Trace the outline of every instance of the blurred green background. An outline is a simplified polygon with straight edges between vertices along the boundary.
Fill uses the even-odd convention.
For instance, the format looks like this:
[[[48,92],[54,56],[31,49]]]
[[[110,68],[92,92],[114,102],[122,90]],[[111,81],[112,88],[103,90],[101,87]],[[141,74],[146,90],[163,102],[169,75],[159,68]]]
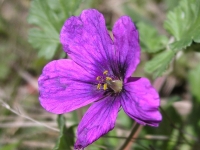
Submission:
[[[142,49],[141,62],[133,76],[145,76],[152,80],[152,84],[159,91],[161,99],[161,111],[163,115],[163,120],[158,128],[145,126],[138,129],[138,133],[132,140],[132,144],[125,150],[196,150],[200,149],[200,121],[199,117],[200,111],[200,47],[198,41],[186,39],[184,43],[181,37],[193,37],[192,31],[196,34],[200,35],[199,28],[195,28],[198,24],[199,20],[198,14],[200,14],[200,8],[197,8],[193,5],[187,5],[191,0],[81,0],[70,1],[42,0],[0,0],[0,107],[0,150],[42,150],[57,149],[62,150],[58,145],[59,131],[62,127],[57,125],[57,115],[46,112],[40,105],[38,99],[37,79],[41,72],[45,64],[54,59],[67,58],[59,42],[59,33],[64,21],[72,15],[79,15],[83,9],[91,8],[95,8],[105,15],[107,28],[111,30],[114,23],[120,16],[125,15],[131,16],[140,32],[141,45]],[[134,122],[120,110],[115,129],[85,149],[87,150],[115,150],[119,149],[129,135]],[[69,113],[63,115],[66,120],[65,124],[68,130],[63,131],[66,136],[66,140],[75,139],[74,133],[81,118],[88,107]],[[182,22],[176,18],[166,16],[171,9],[177,14],[176,7],[180,4],[179,1],[182,1],[183,9],[189,8],[186,13],[191,11],[188,22]],[[169,46],[176,52],[174,53],[167,51]],[[194,19],[196,26],[191,25]],[[185,48],[184,51],[175,50]],[[149,61],[155,58],[156,62]],[[170,45],[174,41],[178,43]],[[179,35],[174,33],[180,31]],[[184,32],[186,27],[188,32]],[[164,21],[168,18],[168,22]],[[55,149],[56,142],[58,144]],[[184,23],[188,26],[183,26]]]

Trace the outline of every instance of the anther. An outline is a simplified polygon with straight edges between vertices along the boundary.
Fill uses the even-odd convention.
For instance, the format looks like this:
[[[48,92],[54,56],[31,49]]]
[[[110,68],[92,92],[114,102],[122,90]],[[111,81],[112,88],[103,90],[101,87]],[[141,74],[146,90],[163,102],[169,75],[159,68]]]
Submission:
[[[101,77],[99,76],[97,76],[96,80],[100,80]]]
[[[106,82],[103,86],[103,89],[106,90],[108,89],[107,83]]]
[[[105,75],[109,74],[108,73],[108,71],[106,70],[102,73]]]
[[[113,79],[109,77],[106,77],[106,78],[107,81],[111,81]]]
[[[98,84],[97,87],[98,91],[101,87],[101,84]]]

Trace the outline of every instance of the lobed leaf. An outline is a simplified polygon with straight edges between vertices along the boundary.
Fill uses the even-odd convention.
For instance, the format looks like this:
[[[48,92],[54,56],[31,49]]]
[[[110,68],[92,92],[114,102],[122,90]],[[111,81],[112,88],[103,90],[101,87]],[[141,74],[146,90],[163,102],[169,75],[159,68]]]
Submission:
[[[148,73],[154,73],[154,77],[156,77],[161,76],[163,72],[167,69],[168,66],[175,54],[174,51],[170,50],[166,51],[164,51],[155,56],[152,60],[148,61],[145,65],[145,71]]]
[[[47,59],[51,59],[54,55],[56,51],[59,47],[60,45],[59,36],[60,30],[66,19],[70,17],[78,7],[79,4],[81,0],[75,0],[71,1],[63,0],[32,0],[30,10],[28,18],[28,23],[35,25],[37,28],[30,29],[29,34],[29,38],[28,40],[33,47],[39,50],[39,57],[44,57]]]
[[[191,45],[193,41],[199,43],[200,41],[200,0],[182,0],[179,5],[174,10],[169,12],[167,15],[167,19],[164,24],[164,27],[175,37],[176,41],[171,44],[171,49],[176,50],[180,50],[187,47]]]
[[[141,22],[137,24],[139,31],[140,35],[140,39],[142,48],[142,50],[147,52],[150,53],[154,53],[159,51],[165,48],[167,44],[168,40],[168,38],[167,37],[163,35],[159,35],[159,34],[155,28],[154,27]]]

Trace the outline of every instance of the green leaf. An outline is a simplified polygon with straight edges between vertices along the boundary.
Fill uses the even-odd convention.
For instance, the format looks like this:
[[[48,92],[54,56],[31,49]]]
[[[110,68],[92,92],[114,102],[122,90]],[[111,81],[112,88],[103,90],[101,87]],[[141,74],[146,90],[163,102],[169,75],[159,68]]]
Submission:
[[[180,0],[164,0],[165,4],[166,5],[168,10],[171,9],[172,9],[178,5]]]
[[[151,19],[150,21],[147,17],[147,13],[148,12],[144,11],[144,6],[140,6],[136,5],[135,1],[133,6],[135,5],[136,7],[132,7],[131,3],[124,3],[123,8],[124,12],[129,16],[131,17],[134,22],[141,22],[141,21],[146,23],[148,24],[152,24]]]
[[[65,16],[68,17],[69,17],[74,14],[74,13],[77,9],[78,8],[80,3],[81,3],[82,0],[70,0],[72,1],[66,0],[59,0],[60,3],[64,12],[65,12]]]
[[[197,67],[189,72],[188,79],[190,85],[190,89],[192,94],[198,101],[199,103],[200,101],[200,63]]]
[[[58,115],[57,121],[59,126],[60,132],[59,138],[58,139],[56,145],[53,150],[68,150],[72,149],[72,148],[74,145],[74,136],[75,138],[74,132],[73,130],[74,126],[72,126],[68,128],[66,127],[65,123],[66,121],[63,115]]]
[[[17,150],[18,146],[19,146],[20,142],[14,142],[16,143],[11,143],[4,146],[2,147],[1,145],[0,148],[2,150]]]
[[[32,28],[34,29],[30,29],[29,34],[29,41],[32,45],[33,47],[38,49],[40,50],[38,54],[39,57],[45,57],[47,59],[51,59],[54,55],[56,51],[60,44],[59,41],[59,37],[58,39],[59,35],[57,34],[54,38],[54,35],[50,36],[48,36],[48,32],[44,32],[39,29]]]
[[[147,24],[141,22],[137,24],[139,31],[140,35],[140,39],[142,48],[142,50],[150,53],[154,53],[159,51],[165,48],[167,44],[168,40],[168,38],[167,37],[163,35],[159,35],[159,34],[155,28],[154,27]]]
[[[153,73],[154,77],[156,77],[161,76],[163,72],[167,69],[168,66],[175,54],[174,51],[170,50],[162,52],[155,56],[152,60],[148,61],[145,65],[145,71],[148,73]]]
[[[172,11],[167,14],[167,19],[164,24],[164,27],[174,36],[176,41],[171,44],[171,48],[174,50],[180,50],[189,46],[190,46],[193,41],[199,43],[200,41],[200,0],[181,0],[179,6],[178,6]]]
[[[33,47],[39,50],[39,57],[44,57],[47,59],[51,59],[54,55],[57,49],[59,48],[60,44],[59,39],[59,35],[61,28],[63,25],[65,20],[70,17],[78,7],[79,4],[81,0],[75,0],[71,1],[63,0],[32,0],[30,10],[28,18],[28,23],[32,24],[37,26],[37,28],[30,29],[29,34],[29,38],[28,40]]]

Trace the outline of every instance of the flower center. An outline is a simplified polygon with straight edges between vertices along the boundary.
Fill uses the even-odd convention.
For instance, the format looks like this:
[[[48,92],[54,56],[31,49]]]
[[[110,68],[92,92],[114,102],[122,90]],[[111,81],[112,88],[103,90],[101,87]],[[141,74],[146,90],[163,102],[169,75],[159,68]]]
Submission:
[[[106,71],[108,70],[104,71],[102,76],[97,76],[96,80],[100,83],[97,84],[97,89],[101,89],[103,86],[103,90],[106,90],[110,88],[111,89],[115,92],[113,93],[117,93],[121,92],[123,86],[123,82],[119,79],[115,79],[115,77],[111,77],[108,75],[108,71]]]

